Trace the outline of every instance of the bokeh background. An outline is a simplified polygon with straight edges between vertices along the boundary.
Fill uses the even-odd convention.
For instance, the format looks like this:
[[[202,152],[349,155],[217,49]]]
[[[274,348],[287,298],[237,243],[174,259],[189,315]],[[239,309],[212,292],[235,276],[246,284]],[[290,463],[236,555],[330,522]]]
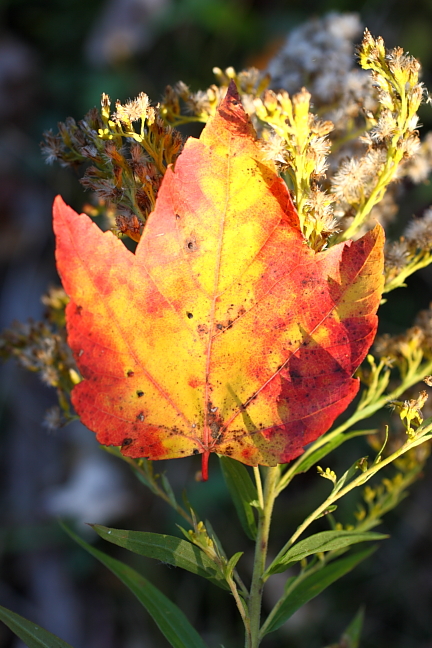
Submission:
[[[52,199],[58,192],[79,211],[87,198],[73,172],[44,164],[38,148],[42,133],[70,115],[79,120],[92,105],[98,105],[102,91],[124,101],[144,90],[156,102],[167,85],[183,79],[194,91],[213,83],[212,66],[264,67],[291,29],[310,18],[332,11],[357,12],[373,34],[383,36],[388,46],[400,45],[422,60],[425,84],[432,88],[432,0],[418,0],[414,4],[385,0],[372,0],[362,3],[347,0],[173,0],[2,0],[0,7],[0,329],[17,320],[40,319],[44,310],[39,298],[49,285],[58,283],[54,265],[50,215]],[[10,361],[0,368],[0,444],[1,521],[0,540],[0,603],[39,623],[77,648],[165,648],[168,644],[134,598],[114,577],[65,537],[55,521],[58,516],[75,521],[79,531],[98,544],[85,522],[175,534],[179,518],[134,481],[126,466],[99,449],[91,433],[77,423],[51,434],[42,424],[46,409],[55,403],[55,394],[36,377]],[[384,520],[381,530],[392,534],[371,560],[297,613],[279,632],[265,640],[268,647],[321,648],[335,641],[362,604],[367,614],[361,648],[432,648],[432,470],[431,465],[405,502]],[[105,545],[103,549],[134,565],[180,605],[211,647],[237,648],[242,633],[229,596],[194,577]],[[190,499],[203,518],[209,518],[231,554],[246,545],[215,460],[211,466],[211,480],[206,484],[195,483],[194,476],[199,467],[193,458],[162,465],[178,493],[187,485]],[[432,275],[426,270],[409,282],[409,289],[394,291],[383,313],[383,326],[394,334],[410,325],[417,311],[428,306],[432,296]],[[320,497],[313,473],[300,478],[289,498],[279,504],[275,516],[274,552]],[[420,215],[432,202],[432,188],[426,182],[412,190],[401,206],[401,223],[414,214]],[[368,451],[360,444],[336,457],[331,467],[344,466]],[[18,648],[23,645],[0,622],[0,648]],[[432,128],[432,109],[428,104],[420,115],[426,131]],[[269,593],[266,604],[274,603],[283,585],[282,578]],[[243,558],[246,566],[253,560],[250,547]]]

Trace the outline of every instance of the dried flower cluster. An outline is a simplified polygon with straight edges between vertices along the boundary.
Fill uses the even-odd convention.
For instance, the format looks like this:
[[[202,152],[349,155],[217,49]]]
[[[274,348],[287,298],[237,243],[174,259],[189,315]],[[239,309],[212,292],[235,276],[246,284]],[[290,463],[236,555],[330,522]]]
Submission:
[[[64,312],[68,299],[62,288],[53,288],[41,299],[47,307],[45,321],[24,323],[15,322],[12,328],[4,330],[0,336],[0,358],[4,360],[14,357],[26,369],[38,373],[44,383],[56,389],[59,401],[61,412],[58,407],[52,408],[48,411],[45,423],[49,429],[54,429],[71,420],[72,416],[69,396],[73,386],[79,382],[80,378],[70,349],[66,341],[65,319]]]
[[[135,100],[123,104],[116,102],[115,111],[111,114],[110,98],[104,94],[101,101],[101,110],[93,109],[78,124],[71,118],[59,124],[59,132],[56,136],[51,132],[46,133],[42,148],[48,162],[56,159],[64,166],[87,165],[81,183],[105,202],[116,206],[116,231],[138,241],[148,215],[154,208],[157,192],[168,165],[174,163],[182,148],[182,139],[180,133],[174,130],[163,121],[157,108],[150,107],[148,96],[142,93]]]
[[[217,83],[212,85],[205,91],[192,92],[187,85],[180,81],[174,87],[168,86],[160,106],[160,114],[170,125],[175,126],[190,122],[201,122],[206,123],[210,117],[214,115],[219,104],[225,95],[230,82],[234,81],[242,98],[242,102],[247,113],[252,116],[255,112],[253,100],[260,96],[268,88],[270,81],[270,75],[254,68],[250,68],[237,73],[232,66],[223,71],[216,66],[213,70]]]
[[[355,67],[353,40],[360,34],[361,26],[357,15],[332,13],[319,20],[313,20],[291,32],[281,50],[263,73],[253,68],[238,73],[232,68],[214,68],[217,83],[202,91],[192,92],[182,81],[167,89],[161,104],[152,108],[145,93],[123,105],[117,101],[115,112],[111,116],[108,96],[103,95],[101,112],[94,109],[79,124],[70,119],[61,125],[59,135],[46,134],[45,151],[49,160],[58,159],[65,165],[92,161],[81,182],[104,200],[116,206],[116,230],[138,241],[147,216],[151,210],[166,166],[174,162],[181,148],[181,137],[172,128],[188,122],[205,122],[213,115],[231,80],[235,81],[244,104],[270,157],[277,163],[293,190],[304,233],[310,244],[315,250],[362,233],[372,218],[385,223],[393,219],[397,210],[393,194],[395,184],[387,192],[390,182],[405,176],[420,182],[427,177],[432,159],[430,138],[420,145],[417,133],[417,111],[423,96],[423,87],[418,81],[419,63],[399,48],[386,52],[382,39],[374,39],[367,31],[358,52],[362,71]],[[405,266],[414,267],[407,256]],[[269,87],[284,88],[275,93]],[[310,111],[312,105],[319,118]]]
[[[400,48],[386,50],[382,38],[373,38],[367,30],[357,52],[361,70],[355,65],[354,42],[363,30],[357,15],[332,13],[294,29],[265,71],[214,68],[216,82],[207,89],[193,92],[181,81],[167,88],[161,103],[152,107],[146,93],[112,109],[108,95],[103,94],[100,109],[93,108],[79,123],[71,118],[60,124],[58,134],[46,133],[43,149],[48,162],[58,161],[64,166],[84,168],[82,183],[94,196],[84,208],[91,217],[104,216],[104,225],[135,241],[139,241],[168,165],[174,165],[182,147],[182,137],[176,128],[192,122],[206,123],[214,113],[233,79],[268,160],[273,160],[292,193],[306,243],[317,252],[342,241],[359,237],[377,219],[385,227],[397,217],[397,199],[408,183],[425,182],[432,171],[432,132],[420,143],[417,112],[425,93],[419,80],[420,64]],[[178,503],[166,475],[154,473],[152,461],[123,456],[115,446],[106,449],[126,461],[144,484],[186,520],[192,530],[182,530],[194,554],[164,549],[163,539],[157,547],[178,566],[179,555],[198,555],[200,574],[230,590],[244,623],[248,646],[257,647],[265,634],[280,627],[301,597],[333,581],[340,566],[362,552],[339,559],[352,543],[385,537],[367,533],[405,496],[407,488],[419,477],[432,447],[432,405],[423,383],[432,387],[432,306],[418,314],[413,326],[401,335],[381,335],[357,373],[361,383],[360,396],[342,421],[318,439],[288,465],[254,470],[255,486],[244,466],[227,457],[221,457],[221,467],[246,534],[257,543],[250,591],[244,584],[235,567],[243,552],[228,558],[208,522],[202,523],[184,496],[185,507]],[[48,410],[44,425],[51,431],[74,419],[69,394],[80,378],[66,340],[64,311],[68,300],[62,289],[53,289],[42,299],[48,310],[43,322],[18,323],[0,335],[0,358],[14,357],[27,369],[38,372],[44,382],[57,390],[59,405]],[[331,494],[302,522],[267,569],[265,553],[274,500],[296,475],[314,467],[330,484]],[[386,243],[385,292],[404,286],[408,276],[432,263],[432,206],[421,218],[412,219],[399,239]],[[334,449],[356,436],[366,436],[375,457],[362,456],[339,477],[332,468],[317,466]],[[287,580],[283,595],[260,628],[262,586],[271,575],[293,567],[297,561],[301,571]],[[351,523],[340,522],[336,501],[358,486],[364,491]],[[394,410],[390,430],[368,430],[357,426],[388,405]],[[332,530],[297,541],[310,525],[325,515]],[[369,482],[382,468],[387,472],[381,482]],[[176,607],[170,603],[170,634]],[[338,646],[351,644],[351,639],[343,637]],[[336,535],[336,544],[322,538]],[[195,557],[186,568],[195,571]]]
[[[321,19],[313,19],[293,30],[288,36],[284,45],[268,67],[268,71],[272,79],[271,87],[284,89],[291,94],[298,93],[305,85],[311,94],[315,110],[323,117],[332,121],[335,127],[335,136],[339,137],[343,133],[344,137],[365,128],[364,109],[373,112],[376,108],[376,95],[369,75],[355,67],[354,50],[354,42],[361,36],[362,26],[358,15],[353,13],[341,14],[332,12]]]
[[[399,176],[399,166],[403,161],[412,157],[418,151],[420,142],[416,128],[418,124],[417,112],[423,99],[423,87],[419,80],[420,65],[416,59],[406,54],[399,48],[387,51],[381,38],[374,39],[366,29],[362,44],[358,51],[360,64],[364,69],[372,71],[372,80],[378,91],[379,110],[376,114],[369,112],[368,117],[372,125],[370,129],[361,139],[368,149],[363,156],[344,161],[332,180],[332,189],[347,216],[352,211],[352,220],[344,233],[344,239],[349,238],[358,232],[370,214],[373,207],[381,201],[391,181]]]
[[[56,159],[65,165],[88,164],[81,182],[98,196],[99,205],[86,208],[92,217],[104,211],[115,218],[115,230],[138,241],[168,164],[174,164],[183,143],[175,128],[190,122],[206,122],[215,112],[233,79],[268,157],[275,162],[292,191],[305,237],[312,248],[318,250],[363,233],[376,218],[385,226],[396,218],[396,194],[404,189],[403,178],[416,182],[425,182],[432,168],[432,133],[419,142],[417,111],[425,93],[419,79],[420,63],[399,48],[387,51],[381,38],[373,38],[367,29],[357,53],[361,69],[355,65],[354,42],[362,30],[358,15],[331,13],[323,18],[310,21],[291,32],[282,48],[265,71],[214,68],[216,82],[204,91],[192,92],[182,81],[168,88],[160,104],[152,107],[145,93],[123,105],[118,101],[112,113],[108,96],[103,95],[101,110],[93,109],[78,125],[72,118],[59,125],[59,135],[46,134],[45,150],[49,161]],[[432,371],[432,310],[421,313],[414,325],[403,336],[383,336],[376,341],[374,354],[359,372],[364,388],[354,419],[359,420],[393,400],[409,435],[420,421],[424,398],[400,400],[401,395]],[[403,285],[409,275],[432,262],[432,209],[410,223],[401,238],[386,245],[386,292]],[[408,461],[411,451],[400,462],[396,477],[365,493],[365,506],[358,512],[356,528],[367,529],[377,524],[378,514],[393,507],[417,473],[427,454]],[[35,357],[34,342],[28,333],[16,341],[16,355]],[[336,480],[334,473],[327,468],[322,474]],[[367,470],[367,462],[357,468]]]
[[[325,176],[328,155],[330,150],[330,142],[327,136],[333,128],[332,122],[319,120],[309,111],[311,94],[304,88],[292,97],[285,91],[276,93],[268,89],[262,97],[254,100],[256,116],[265,124],[271,126],[272,131],[269,135],[267,129],[262,132],[267,152],[281,165],[292,185],[301,228],[306,238],[315,250],[322,249],[329,235],[334,231],[336,223],[332,209],[333,197],[321,189],[317,181]]]
[[[416,271],[429,265],[432,261],[432,208],[426,210],[421,218],[413,219],[407,226],[403,235],[398,241],[388,242],[385,257],[386,293],[396,287],[404,286],[405,279]]]
[[[412,327],[402,334],[394,336],[384,334],[376,339],[374,347],[374,353],[382,359],[386,359],[388,366],[392,366],[397,368],[401,376],[405,377],[418,367],[423,360],[432,361],[432,303],[430,308],[419,312]],[[429,372],[425,372],[425,376]]]

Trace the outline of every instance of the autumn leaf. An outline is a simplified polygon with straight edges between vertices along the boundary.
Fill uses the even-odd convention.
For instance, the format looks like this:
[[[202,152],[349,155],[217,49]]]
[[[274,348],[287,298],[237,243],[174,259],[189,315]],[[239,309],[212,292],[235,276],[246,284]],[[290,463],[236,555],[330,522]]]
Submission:
[[[84,380],[73,389],[72,400],[77,413],[102,444],[119,446],[126,456],[165,459],[203,453],[204,477],[210,451],[229,456],[249,465],[286,463],[302,453],[302,448],[325,432],[356,395],[360,383],[351,377],[369,350],[377,329],[376,313],[383,285],[383,231],[379,225],[355,242],[349,241],[317,253],[308,247],[300,231],[297,214],[286,186],[264,154],[233,85],[215,116],[205,127],[199,139],[189,138],[178,161],[165,175],[156,203],[134,255],[110,232],[103,233],[85,214],[78,215],[58,197],[54,206],[58,270],[71,301],[67,308],[68,340]]]

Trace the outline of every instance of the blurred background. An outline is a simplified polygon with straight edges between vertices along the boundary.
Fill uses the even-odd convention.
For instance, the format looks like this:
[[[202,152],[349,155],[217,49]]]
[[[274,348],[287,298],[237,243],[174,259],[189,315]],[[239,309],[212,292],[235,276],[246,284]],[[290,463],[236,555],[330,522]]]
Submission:
[[[40,319],[44,309],[39,296],[58,281],[54,264],[50,213],[53,197],[59,192],[78,212],[88,199],[73,172],[43,163],[39,147],[43,132],[69,116],[79,120],[90,107],[99,105],[102,91],[123,102],[144,90],[156,103],[167,85],[182,79],[195,91],[213,84],[212,66],[243,68],[249,66],[264,68],[283,43],[288,32],[308,19],[332,11],[355,12],[374,35],[383,35],[388,47],[401,46],[423,62],[423,80],[432,89],[432,0],[417,0],[414,7],[398,1],[293,0],[2,0],[0,7],[0,329],[10,326],[14,320]],[[0,474],[1,492],[0,567],[0,603],[37,622],[78,648],[165,648],[168,644],[134,598],[113,576],[69,540],[57,526],[56,517],[74,520],[80,533],[96,542],[85,522],[174,534],[179,520],[169,508],[136,483],[125,464],[100,450],[91,433],[77,423],[52,433],[42,426],[46,410],[56,402],[55,394],[34,375],[10,362],[0,367]],[[264,647],[321,648],[335,641],[361,605],[365,605],[366,618],[362,648],[432,648],[432,464],[404,503],[386,518],[380,529],[391,534],[374,557],[293,616],[277,635],[269,635]],[[105,545],[103,549],[136,567],[180,605],[211,647],[238,648],[242,632],[229,596],[192,576]],[[187,484],[189,497],[203,518],[209,518],[231,554],[246,545],[215,459],[212,464],[210,482],[198,485],[193,478],[200,465],[193,458],[162,465],[177,493]],[[432,297],[432,274],[426,270],[409,281],[409,288],[393,292],[382,314],[385,330],[395,333],[411,325],[416,311],[427,307]],[[299,479],[288,501],[281,502],[276,511],[274,552],[318,500],[314,471]],[[432,187],[426,183],[413,187],[401,206],[401,222],[432,204]],[[347,459],[336,456],[331,467],[344,466],[367,451],[360,440]],[[23,646],[0,622],[0,648]],[[428,104],[420,115],[425,131],[432,129],[432,110]],[[266,602],[273,604],[279,595],[277,581]],[[243,560],[252,563],[251,548]]]

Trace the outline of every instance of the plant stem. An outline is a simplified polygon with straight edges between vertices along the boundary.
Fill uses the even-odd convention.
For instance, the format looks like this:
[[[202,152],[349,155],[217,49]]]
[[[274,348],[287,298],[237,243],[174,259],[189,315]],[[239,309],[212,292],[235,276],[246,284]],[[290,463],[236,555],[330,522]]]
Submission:
[[[226,580],[230,588],[236,603],[238,609],[244,624],[245,629],[246,637],[250,637],[250,620],[247,609],[243,600],[239,594],[236,584],[231,576]]]
[[[418,435],[406,441],[403,446],[384,459],[374,464],[364,472],[350,482],[340,490],[333,491],[330,495],[297,529],[275,559],[275,561],[285,554],[288,550],[311,524],[320,516],[335,502],[343,497],[349,492],[355,488],[362,485],[383,468],[393,462],[408,451],[430,439],[431,439],[432,423],[432,417],[423,422],[418,431]]]
[[[268,468],[265,480],[264,489],[264,506],[259,509],[258,532],[257,536],[252,581],[248,604],[248,608],[250,623],[250,633],[246,637],[246,648],[258,648],[260,639],[259,638],[263,582],[262,577],[264,573],[268,547],[268,540],[272,513],[277,490],[277,485],[280,474],[280,466]]]
[[[261,477],[259,465],[255,467],[253,467],[254,474],[255,478],[258,497],[259,506],[260,506],[262,510],[264,507],[264,497],[263,493]]]

